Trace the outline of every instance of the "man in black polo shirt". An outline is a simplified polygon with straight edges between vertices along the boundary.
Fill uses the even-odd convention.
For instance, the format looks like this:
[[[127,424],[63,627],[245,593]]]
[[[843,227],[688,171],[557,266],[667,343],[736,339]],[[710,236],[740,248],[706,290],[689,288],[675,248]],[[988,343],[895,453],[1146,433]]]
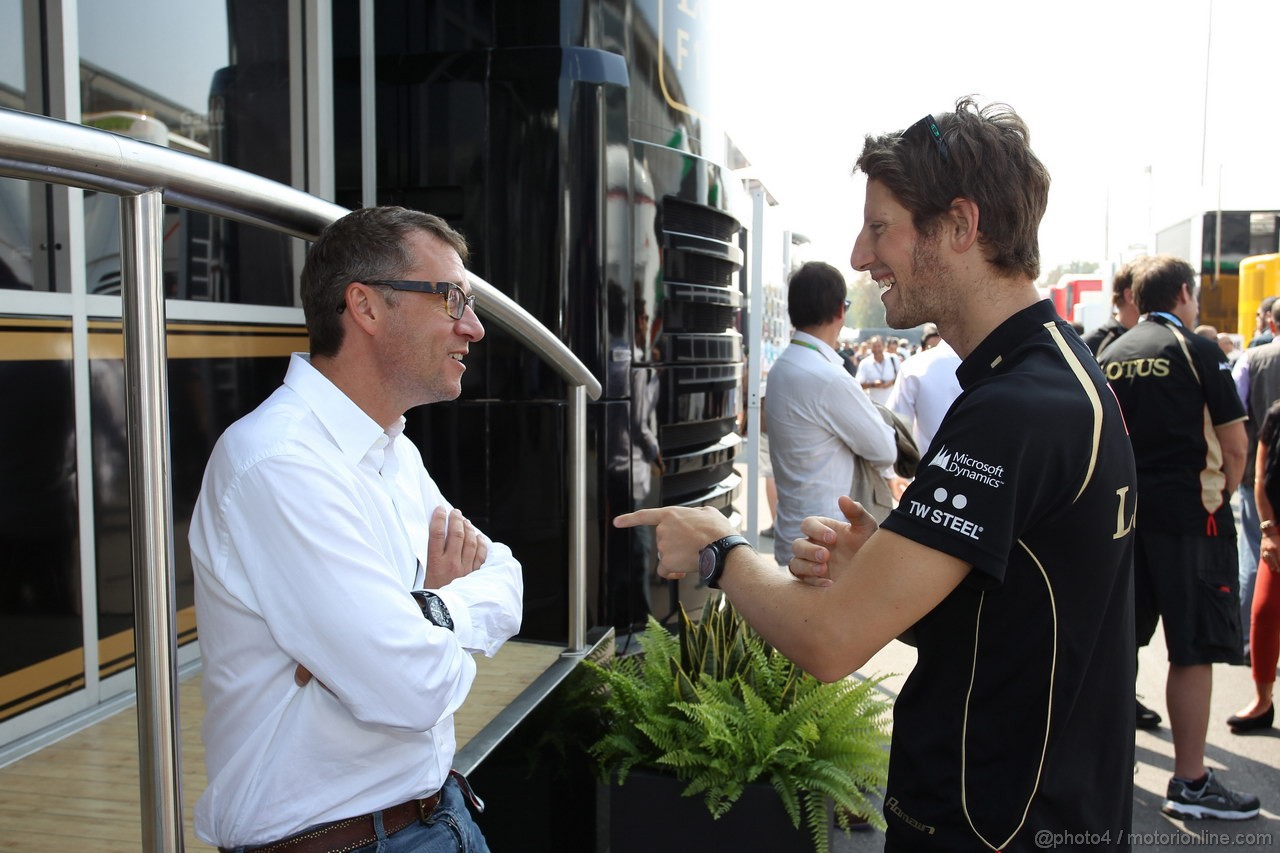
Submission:
[[[1203,764],[1214,662],[1237,662],[1241,651],[1235,525],[1229,501],[1240,480],[1246,453],[1245,411],[1231,379],[1229,362],[1217,343],[1190,332],[1198,313],[1194,270],[1184,261],[1165,254],[1142,259],[1133,266],[1133,296],[1143,319],[1108,348],[1100,361],[1124,412],[1137,464],[1139,493],[1134,563],[1137,641],[1146,646],[1162,616],[1170,664],[1166,692],[1176,762],[1162,810],[1175,816],[1241,819],[1257,815],[1259,799],[1231,791]]]
[[[1131,555],[1136,476],[1118,405],[1087,348],[1033,287],[1039,266],[1037,230],[1047,202],[1049,175],[1029,147],[1027,126],[1009,107],[960,100],[954,113],[926,117],[904,131],[867,139],[857,165],[868,176],[863,224],[851,262],[881,284],[889,325],[904,329],[931,320],[964,361],[956,373],[963,390],[941,425],[912,485],[881,528],[847,497],[840,500],[846,520],[806,518],[788,579],[766,558],[738,545],[723,514],[669,506],[616,518],[617,525],[656,524],[661,573],[673,578],[698,569],[776,647],[821,679],[844,678],[891,640],[912,629],[919,660],[896,704],[886,804],[886,850],[973,850],[1034,851],[1053,846],[1113,850],[1130,849],[1134,744]]]
[[[1083,340],[1093,354],[1100,357],[1102,352],[1116,339],[1136,324],[1139,316],[1132,293],[1132,271],[1131,264],[1126,263],[1117,270],[1113,277],[1112,288],[1113,316],[1105,323],[1084,336]],[[1143,717],[1139,716],[1138,725],[1143,726]]]

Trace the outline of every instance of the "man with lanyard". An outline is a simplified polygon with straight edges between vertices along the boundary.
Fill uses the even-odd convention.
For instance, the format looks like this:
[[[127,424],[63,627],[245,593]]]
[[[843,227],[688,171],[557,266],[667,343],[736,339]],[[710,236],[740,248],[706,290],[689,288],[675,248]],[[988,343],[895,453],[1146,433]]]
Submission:
[[[898,371],[898,356],[886,353],[883,339],[877,335],[869,340],[871,355],[858,363],[855,377],[874,403],[885,404],[892,390]]]
[[[887,850],[1039,850],[1058,833],[1089,833],[1091,850],[1130,849],[1134,745],[1131,556],[1135,482],[1132,454],[1118,406],[1091,354],[1033,285],[1039,271],[1037,231],[1048,201],[1049,175],[1029,146],[1028,126],[1006,105],[979,106],[967,97],[941,117],[927,116],[903,131],[867,138],[857,164],[867,176],[864,222],[850,260],[882,286],[888,324],[905,329],[932,320],[963,360],[957,374],[962,389],[897,508],[880,527],[854,502],[841,499],[842,519],[806,518],[788,579],[735,538],[725,517],[715,510],[674,507],[643,510],[616,518],[616,525],[656,524],[660,572],[674,578],[695,570],[725,593],[768,642],[824,681],[843,678],[910,628],[919,647],[919,660],[897,701],[885,804]]]
[[[506,546],[486,540],[440,493],[415,446],[403,433],[407,408],[458,398],[469,348],[484,336],[465,272],[466,242],[439,217],[397,207],[375,207],[352,212],[327,227],[308,252],[300,283],[311,354],[294,353],[282,387],[220,437],[208,465],[189,531],[203,662],[204,742],[209,785],[196,805],[196,834],[225,851],[404,853],[444,849],[481,853],[489,849],[464,800],[480,805],[451,766],[456,748],[453,715],[466,698],[476,675],[475,652],[492,656],[521,626],[522,570]]]
[[[856,476],[873,489],[879,481],[884,509],[891,509],[892,497],[879,471],[896,460],[895,434],[843,366],[835,349],[847,310],[845,277],[829,263],[808,262],[793,274],[788,284],[788,313],[795,331],[787,348],[769,370],[770,391],[765,412],[774,477],[778,494],[774,542],[775,557],[781,565],[791,561],[791,541],[801,536],[800,523],[808,515],[829,515],[838,512],[838,499],[849,492]]]
[[[1104,351],[1101,365],[1123,409],[1135,455],[1139,493],[1134,561],[1137,643],[1146,646],[1162,617],[1170,664],[1165,691],[1176,759],[1162,811],[1182,818],[1245,819],[1258,814],[1258,798],[1229,790],[1204,762],[1214,662],[1239,662],[1241,651],[1235,523],[1229,499],[1241,480],[1246,450],[1245,411],[1232,382],[1229,363],[1217,343],[1190,332],[1199,311],[1192,267],[1184,261],[1166,254],[1138,260],[1133,266],[1133,292],[1142,320]]]

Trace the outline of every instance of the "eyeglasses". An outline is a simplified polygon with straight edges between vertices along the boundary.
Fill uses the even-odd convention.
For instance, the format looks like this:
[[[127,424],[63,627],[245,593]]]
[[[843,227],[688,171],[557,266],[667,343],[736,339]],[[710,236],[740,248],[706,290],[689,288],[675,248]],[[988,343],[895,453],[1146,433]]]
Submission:
[[[405,280],[372,280],[364,283],[390,287],[396,290],[437,294],[446,296],[446,310],[449,317],[456,321],[462,319],[467,307],[475,311],[476,294],[468,295],[459,283],[446,281],[440,282]],[[338,306],[338,313],[342,313],[345,308],[345,301]]]
[[[843,302],[844,309],[847,310],[851,307],[851,300],[845,299]]]
[[[933,116],[930,113],[915,123],[903,133],[903,137],[910,135],[918,128],[922,128],[936,145],[943,163],[947,164],[949,160],[949,147],[943,137],[942,133]]]

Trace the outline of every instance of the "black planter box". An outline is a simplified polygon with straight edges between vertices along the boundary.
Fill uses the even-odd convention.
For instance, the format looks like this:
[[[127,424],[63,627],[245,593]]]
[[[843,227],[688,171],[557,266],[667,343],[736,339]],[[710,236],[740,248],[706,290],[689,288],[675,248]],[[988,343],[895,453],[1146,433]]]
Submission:
[[[793,826],[776,792],[768,783],[758,782],[748,786],[741,797],[725,815],[715,820],[707,810],[703,795],[681,797],[686,784],[670,776],[643,770],[631,770],[624,785],[601,786],[600,796],[609,802],[600,804],[599,813],[602,823],[600,849],[616,853],[651,853],[658,850],[668,853],[707,853],[718,850],[765,851],[772,853],[812,853],[814,846],[810,832],[802,820],[798,829]]]

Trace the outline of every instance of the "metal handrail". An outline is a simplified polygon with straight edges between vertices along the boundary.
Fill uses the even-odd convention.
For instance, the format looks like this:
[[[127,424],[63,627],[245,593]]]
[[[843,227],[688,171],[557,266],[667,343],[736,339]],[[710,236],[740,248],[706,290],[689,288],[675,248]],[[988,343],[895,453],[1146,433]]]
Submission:
[[[79,187],[119,195],[134,195],[155,189],[161,190],[164,203],[312,240],[331,222],[350,211],[344,208],[296,189],[243,170],[106,131],[36,115],[0,108],[0,175]],[[528,346],[571,385],[582,385],[591,399],[600,399],[601,384],[563,342],[501,290],[469,273],[483,315]]]
[[[121,196],[123,303],[131,497],[134,516],[135,641],[144,850],[153,851],[183,850],[177,731],[176,656],[172,519],[169,494],[165,320],[160,260],[164,203],[312,240],[348,210],[298,190],[235,168],[95,128],[0,108],[0,175],[96,190]],[[562,341],[501,291],[469,273],[480,313],[514,336],[550,365],[568,383],[569,446],[566,461],[570,501],[569,630],[568,654],[585,651],[586,395],[598,400],[602,385]]]

